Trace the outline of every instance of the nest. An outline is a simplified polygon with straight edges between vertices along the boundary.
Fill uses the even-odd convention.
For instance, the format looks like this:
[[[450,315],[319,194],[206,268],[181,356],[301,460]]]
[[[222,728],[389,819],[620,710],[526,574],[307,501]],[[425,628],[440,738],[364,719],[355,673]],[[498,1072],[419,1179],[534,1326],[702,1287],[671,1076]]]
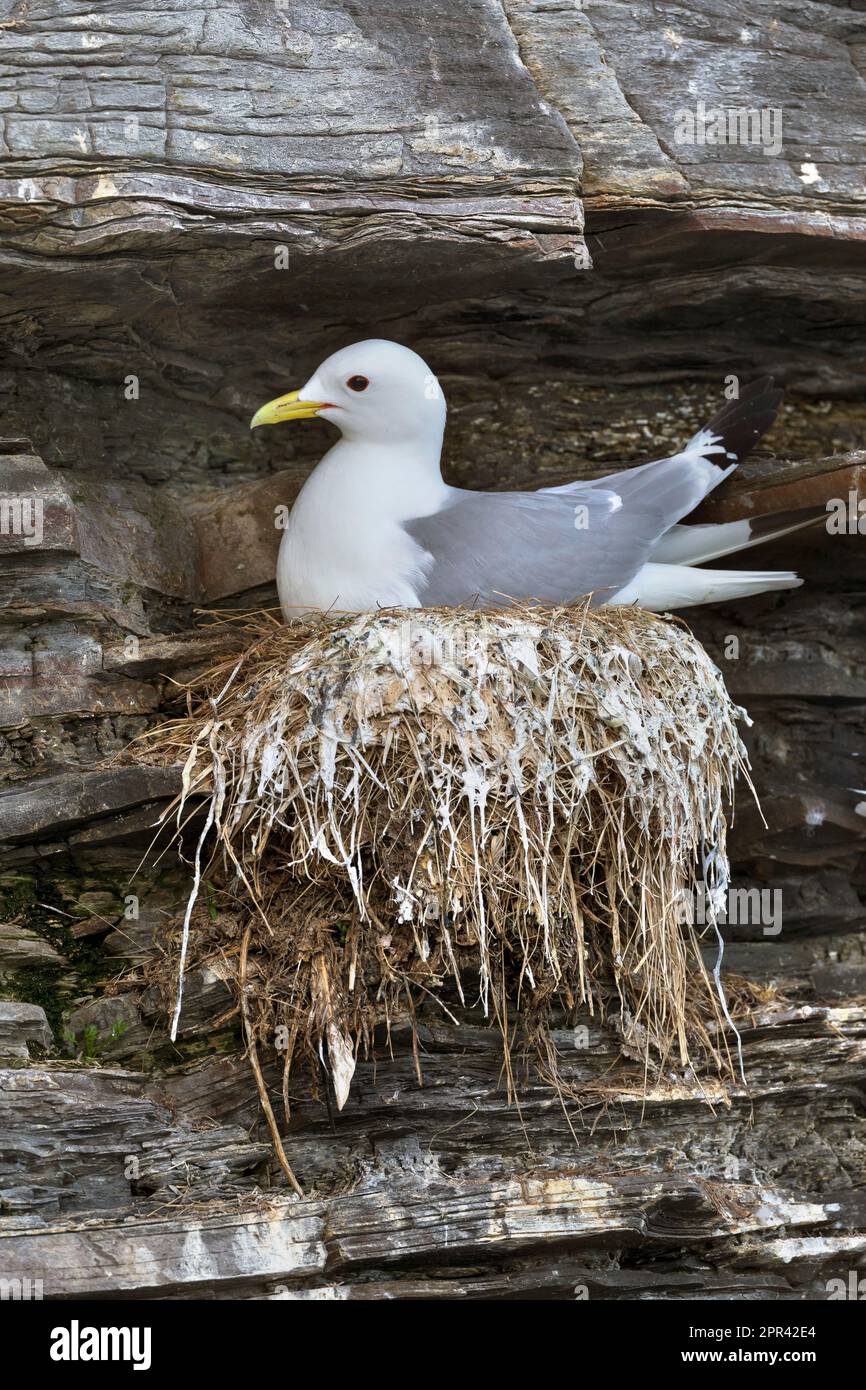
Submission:
[[[133,752],[137,761],[183,764],[182,792],[167,816],[178,833],[195,808],[206,813],[194,856],[194,885],[172,963],[175,986],[173,1037],[181,1011],[183,975],[191,960],[218,949],[234,961],[248,1043],[260,1081],[256,1044],[276,1047],[283,1057],[285,1101],[291,1067],[300,1054],[327,1062],[339,1106],[344,1104],[358,1055],[370,1045],[374,1028],[413,1013],[420,998],[477,1007],[511,1037],[543,1038],[552,1009],[582,1010],[616,1025],[626,1051],[639,1052],[649,1068],[732,1068],[723,1023],[730,1022],[721,989],[703,965],[688,907],[704,880],[714,901],[727,885],[724,812],[746,759],[737,726],[744,713],[731,702],[719,672],[685,626],[634,608],[389,611],[282,625],[262,616],[245,620],[245,649],[189,688],[186,717],[162,726]],[[200,889],[218,883],[220,911]]]

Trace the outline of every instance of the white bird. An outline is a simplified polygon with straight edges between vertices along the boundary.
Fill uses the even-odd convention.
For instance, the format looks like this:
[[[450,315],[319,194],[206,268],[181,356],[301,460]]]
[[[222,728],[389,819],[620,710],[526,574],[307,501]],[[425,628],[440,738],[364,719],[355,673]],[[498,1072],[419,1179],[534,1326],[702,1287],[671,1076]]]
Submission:
[[[255,413],[250,427],[320,416],[334,424],[342,435],[305,481],[291,512],[278,555],[277,586],[286,620],[311,610],[364,611],[379,607],[498,606],[526,598],[563,605],[591,594],[593,604],[636,604],[658,612],[793,587],[803,582],[792,572],[701,570],[693,567],[810,524],[824,509],[805,509],[719,525],[678,525],[733,469],[773,422],[781,396],[769,377],[755,383],[730,402],[678,454],[599,479],[525,492],[476,492],[447,486],[439,469],[447,406],[438,380],[418,354],[392,341],[371,339],[344,348],[326,359],[302,388],[274,399]]]

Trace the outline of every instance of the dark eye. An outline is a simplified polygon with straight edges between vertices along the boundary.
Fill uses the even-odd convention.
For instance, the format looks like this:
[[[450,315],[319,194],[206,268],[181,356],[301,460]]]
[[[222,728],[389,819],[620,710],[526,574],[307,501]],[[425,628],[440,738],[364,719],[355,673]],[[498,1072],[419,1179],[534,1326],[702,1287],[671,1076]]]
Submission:
[[[347,380],[347,385],[353,392],[361,392],[368,388],[369,383],[369,379],[362,375],[354,375]]]

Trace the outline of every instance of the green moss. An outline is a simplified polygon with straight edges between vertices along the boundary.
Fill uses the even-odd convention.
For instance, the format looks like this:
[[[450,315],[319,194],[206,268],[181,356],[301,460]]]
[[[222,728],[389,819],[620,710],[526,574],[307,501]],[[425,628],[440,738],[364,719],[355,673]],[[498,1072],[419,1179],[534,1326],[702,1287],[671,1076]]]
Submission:
[[[28,910],[35,902],[37,895],[37,880],[35,874],[11,873],[0,875],[0,917],[5,921],[17,920],[19,914]]]
[[[17,972],[11,989],[7,987],[7,993],[18,1001],[42,1007],[56,1040],[61,1037],[62,1013],[68,1001],[68,992],[60,987],[65,973],[61,966],[47,964],[32,967],[24,971]]]
[[[101,872],[69,855],[53,857],[50,863],[27,872],[0,873],[0,920],[16,922],[48,941],[64,959],[60,965],[42,965],[10,973],[0,994],[43,1007],[55,1040],[54,1054],[96,1066],[116,1057],[125,1065],[146,1071],[194,1065],[209,1056],[236,1053],[240,1036],[236,1026],[173,1044],[154,1035],[140,1050],[133,1040],[120,1042],[130,1025],[121,1019],[102,1034],[96,1025],[89,1025],[74,1035],[65,1020],[71,1008],[101,995],[103,986],[116,978],[125,965],[105,951],[101,935],[76,938],[73,932],[74,922],[94,915],[94,903],[80,901],[86,893],[111,893],[112,903],[98,904],[95,910],[123,926],[124,899],[133,890],[143,895],[149,888],[144,879],[131,891],[127,872],[120,868]],[[219,893],[209,881],[204,888],[205,903],[212,921],[219,915]],[[164,892],[168,874],[159,873],[160,890]],[[186,888],[183,871],[178,871],[179,891]]]
[[[116,896],[118,917],[122,911],[122,897],[119,884],[93,881],[92,875],[85,876],[70,859],[58,859],[48,868],[26,872],[8,872],[0,875],[0,920],[19,924],[49,942],[64,959],[64,964],[44,964],[17,971],[8,976],[2,992],[7,997],[43,1008],[60,1050],[62,1015],[73,993],[92,995],[104,979],[116,973],[117,966],[91,938],[76,939],[71,928],[76,918],[89,915],[84,908],[75,911],[80,894],[97,888],[110,891]]]

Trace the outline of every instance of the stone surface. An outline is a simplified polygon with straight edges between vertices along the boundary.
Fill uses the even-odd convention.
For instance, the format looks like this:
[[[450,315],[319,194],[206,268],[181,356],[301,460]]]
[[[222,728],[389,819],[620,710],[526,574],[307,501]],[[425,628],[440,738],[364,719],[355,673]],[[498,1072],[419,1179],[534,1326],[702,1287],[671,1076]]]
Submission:
[[[20,926],[13,924],[0,923],[0,976],[30,968],[44,966],[60,966],[64,964],[63,958],[51,943],[36,933]]]
[[[27,1061],[30,1055],[29,1044],[35,1044],[42,1048],[50,1048],[54,1040],[44,1010],[36,1005],[4,1000],[0,1000],[0,1058]]]
[[[148,807],[161,797],[167,798],[179,784],[177,772],[170,770],[119,767],[61,774],[20,787],[13,787],[0,794],[0,842],[35,841],[64,834],[78,827],[144,804]]]

